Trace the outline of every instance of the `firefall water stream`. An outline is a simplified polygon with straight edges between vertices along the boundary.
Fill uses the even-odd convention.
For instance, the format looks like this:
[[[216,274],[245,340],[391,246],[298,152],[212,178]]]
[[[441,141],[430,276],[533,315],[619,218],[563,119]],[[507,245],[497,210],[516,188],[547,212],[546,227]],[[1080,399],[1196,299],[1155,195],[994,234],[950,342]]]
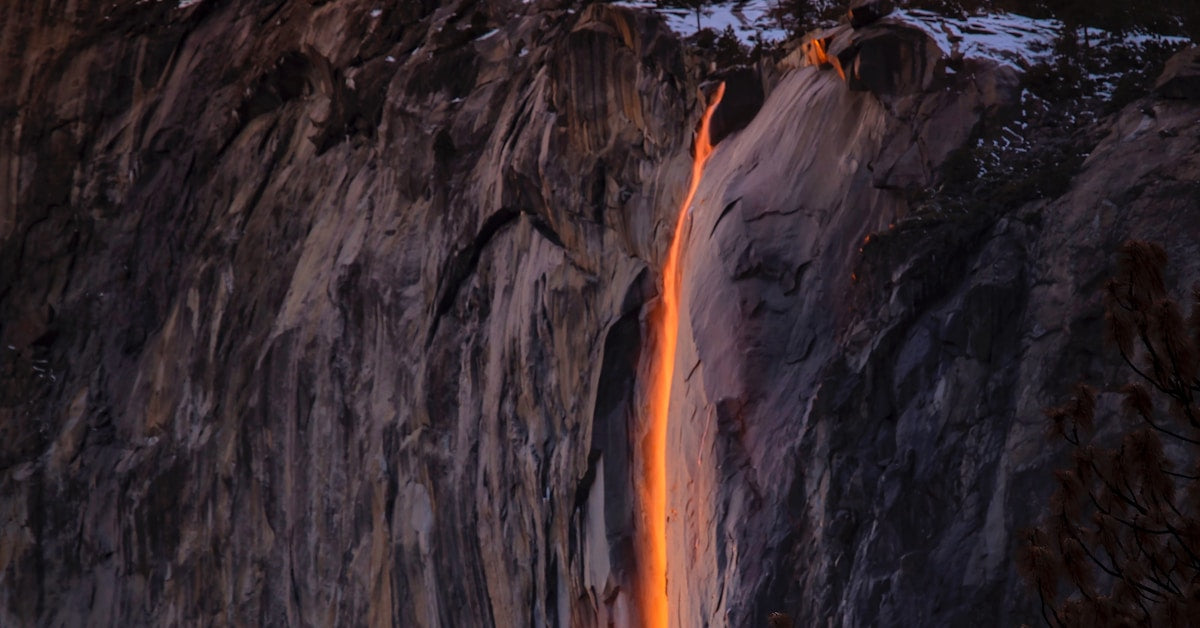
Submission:
[[[648,391],[648,431],[643,449],[642,524],[639,535],[640,587],[640,603],[643,625],[649,628],[667,628],[670,612],[667,594],[667,548],[666,525],[667,483],[667,431],[671,391],[675,365],[679,320],[679,304],[681,269],[679,265],[685,222],[702,177],[704,167],[713,151],[709,129],[713,113],[724,95],[725,85],[720,83],[711,97],[701,121],[694,145],[694,157],[688,190],[678,213],[667,258],[662,272],[663,284],[660,303],[652,319],[657,341],[651,366],[651,379]]]

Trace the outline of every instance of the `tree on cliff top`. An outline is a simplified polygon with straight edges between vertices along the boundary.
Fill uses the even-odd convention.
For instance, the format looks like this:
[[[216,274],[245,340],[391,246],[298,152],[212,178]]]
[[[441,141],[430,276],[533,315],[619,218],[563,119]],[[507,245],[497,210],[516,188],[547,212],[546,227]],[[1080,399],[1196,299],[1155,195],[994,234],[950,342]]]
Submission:
[[[1200,288],[1193,288],[1191,317],[1185,322],[1178,303],[1166,291],[1164,276],[1167,258],[1161,246],[1133,241],[1122,246],[1117,274],[1104,288],[1108,334],[1136,379],[1122,388],[1122,413],[1130,423],[1122,435],[1096,428],[1097,402],[1095,390],[1080,384],[1067,404],[1047,409],[1051,436],[1070,442],[1072,465],[1056,472],[1057,486],[1042,524],[1023,533],[1025,544],[1018,556],[1018,570],[1040,598],[1043,618],[1051,626],[1187,626],[1200,615],[1200,408],[1195,401],[1200,389]]]
[[[1169,35],[1186,35],[1200,42],[1200,3],[1195,0],[1156,0],[1152,2],[1132,2],[1128,0],[910,0],[905,4],[911,8],[920,8],[965,17],[973,14],[1003,11],[1039,18],[1056,18],[1063,23],[1065,32],[1073,35],[1082,27],[1101,29],[1117,34],[1139,31]]]
[[[696,26],[697,30],[701,29],[701,13],[704,6],[712,4],[713,0],[656,0],[657,5],[661,8],[677,8],[686,9],[694,12],[696,20]]]

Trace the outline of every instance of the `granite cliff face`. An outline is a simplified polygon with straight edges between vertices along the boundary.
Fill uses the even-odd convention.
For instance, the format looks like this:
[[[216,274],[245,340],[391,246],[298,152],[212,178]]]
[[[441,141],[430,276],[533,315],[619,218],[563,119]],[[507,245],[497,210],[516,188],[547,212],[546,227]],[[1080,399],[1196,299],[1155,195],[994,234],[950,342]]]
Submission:
[[[643,429],[645,357],[663,257],[690,168],[691,137],[709,78],[654,16],[597,4],[578,12],[518,2],[201,2],[16,4],[1,13],[0,151],[0,624],[628,625],[637,621],[634,476]],[[799,59],[720,76],[740,88],[713,121],[722,139],[706,168],[684,241],[682,318],[669,432],[668,591],[675,625],[761,625],[777,609],[806,625],[935,625],[1028,619],[1031,608],[1010,565],[1014,530],[1038,512],[1055,453],[1041,439],[1040,411],[1078,377],[1115,378],[1119,372],[1100,348],[1098,287],[1120,240],[1142,236],[1165,244],[1182,278],[1199,276],[1200,130],[1197,103],[1147,98],[1097,129],[1104,136],[1065,195],[1004,211],[930,218],[915,207],[914,192],[940,185],[944,161],[1020,97],[1013,70],[974,59],[950,73],[931,38],[888,20],[821,34],[849,80]]]
[[[56,6],[39,12],[5,8],[5,55],[23,60],[3,77],[4,109],[18,119],[4,130],[3,284],[4,356],[4,623],[351,623],[441,625],[587,623],[604,604],[609,544],[616,573],[627,573],[627,489],[613,479],[612,538],[584,538],[585,502],[605,449],[604,472],[629,482],[626,411],[616,399],[632,382],[639,342],[638,309],[654,288],[650,267],[664,238],[655,209],[687,171],[688,125],[696,93],[675,40],[645,16],[596,10],[587,18],[557,10],[517,16],[505,5],[406,3],[374,13],[370,3],[205,3],[179,9],[165,4]],[[581,572],[586,566],[600,583],[588,590]]]

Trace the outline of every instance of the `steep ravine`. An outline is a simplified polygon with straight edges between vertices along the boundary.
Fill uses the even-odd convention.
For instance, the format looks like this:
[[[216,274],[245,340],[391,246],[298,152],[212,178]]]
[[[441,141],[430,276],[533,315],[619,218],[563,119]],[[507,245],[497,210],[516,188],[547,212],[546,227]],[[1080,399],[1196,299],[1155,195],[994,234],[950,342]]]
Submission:
[[[636,472],[662,268],[686,191],[705,75],[655,16],[597,4],[571,12],[552,2],[201,1],[193,4],[86,1],[0,8],[0,114],[0,228],[0,625],[633,625],[637,620]],[[1102,125],[1103,139],[1063,197],[972,218],[922,216],[908,201],[913,190],[938,184],[940,164],[1019,94],[1016,73],[980,60],[949,76],[927,36],[889,22],[827,34],[829,54],[891,60],[850,76],[789,61],[736,74],[742,85],[714,115],[716,145],[684,226],[679,333],[667,435],[667,596],[672,626],[764,625],[767,612],[787,611],[799,625],[948,625],[1026,620],[1031,607],[1010,567],[1013,531],[1040,507],[1054,453],[1042,441],[1039,410],[1081,375],[1113,381],[1119,371],[1098,344],[1098,287],[1118,242],[1134,235],[1166,244],[1180,278],[1200,276],[1200,130],[1197,104],[1149,97]]]

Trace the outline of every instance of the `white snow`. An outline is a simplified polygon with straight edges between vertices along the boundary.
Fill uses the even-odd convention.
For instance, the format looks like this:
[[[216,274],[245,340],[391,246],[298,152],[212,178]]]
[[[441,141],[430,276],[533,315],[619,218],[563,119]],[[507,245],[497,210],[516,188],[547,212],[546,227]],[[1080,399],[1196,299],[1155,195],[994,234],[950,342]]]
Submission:
[[[1018,67],[1025,63],[1034,63],[1042,57],[1049,57],[1056,30],[1062,25],[1054,20],[1041,20],[1013,14],[974,15],[964,20],[948,17],[931,11],[898,9],[890,15],[893,19],[916,26],[929,33],[947,55],[984,56]],[[753,46],[756,38],[768,41],[787,40],[788,32],[768,14],[774,0],[732,0],[719,2],[701,9],[700,28],[710,28],[720,33],[730,26],[744,44]],[[697,32],[696,12],[686,9],[660,8],[652,0],[625,0],[613,4],[656,11],[665,18],[669,27],[682,36],[691,36]]]
[[[781,41],[787,38],[788,34],[776,21],[769,17],[768,12],[773,2],[769,0],[733,0],[714,3],[701,9],[700,18],[700,28],[709,28],[721,34],[727,27],[731,27],[741,42],[752,47],[757,39],[765,41]],[[634,0],[614,2],[615,5],[654,10],[663,16],[672,30],[682,36],[687,37],[698,33],[696,11],[680,8],[659,8],[654,1]]]
[[[1108,49],[1115,48],[1127,48],[1136,50],[1153,42],[1159,43],[1171,47],[1181,48],[1191,43],[1190,39],[1185,37],[1166,36],[1158,34],[1142,32],[1130,33],[1123,36],[1118,36],[1103,30],[1090,28],[1085,30],[1086,36],[1096,46]],[[1123,72],[1119,66],[1104,66],[1098,71],[1092,71],[1087,78],[1095,84],[1095,93],[1099,98],[1108,99],[1115,94],[1120,79]]]
[[[1056,20],[1031,18],[1020,15],[1003,13],[970,16],[965,20],[945,16],[934,12],[912,9],[900,9],[891,14],[894,19],[922,28],[935,40],[944,53],[950,56],[977,57],[991,58],[1019,69],[1051,57],[1053,42],[1062,24]]]
[[[189,7],[193,5],[197,4],[203,0],[179,0],[177,7],[181,9]]]
[[[1191,39],[1187,37],[1172,36],[1168,36],[1152,33],[1142,32],[1128,33],[1124,38],[1125,43],[1132,46],[1137,46],[1144,45],[1151,42],[1157,42],[1182,47],[1191,43]],[[1090,32],[1096,29],[1089,29]],[[1101,31],[1102,35],[1105,32]]]
[[[369,15],[373,18],[377,18],[381,16],[382,14],[382,9],[376,8],[371,11]]]
[[[947,55],[954,56],[991,58],[1019,69],[1052,59],[1054,41],[1062,28],[1062,23],[1052,19],[1036,19],[1014,14],[1001,13],[969,16],[965,20],[942,15],[934,12],[914,9],[900,9],[891,14],[895,19],[922,28],[933,38]],[[1119,37],[1098,29],[1085,29],[1085,36],[1099,46],[1120,46],[1138,47],[1153,41],[1182,46],[1190,41],[1184,37],[1173,37],[1141,32]],[[1104,81],[1109,92],[1113,89],[1109,76],[1096,76],[1092,79]]]

